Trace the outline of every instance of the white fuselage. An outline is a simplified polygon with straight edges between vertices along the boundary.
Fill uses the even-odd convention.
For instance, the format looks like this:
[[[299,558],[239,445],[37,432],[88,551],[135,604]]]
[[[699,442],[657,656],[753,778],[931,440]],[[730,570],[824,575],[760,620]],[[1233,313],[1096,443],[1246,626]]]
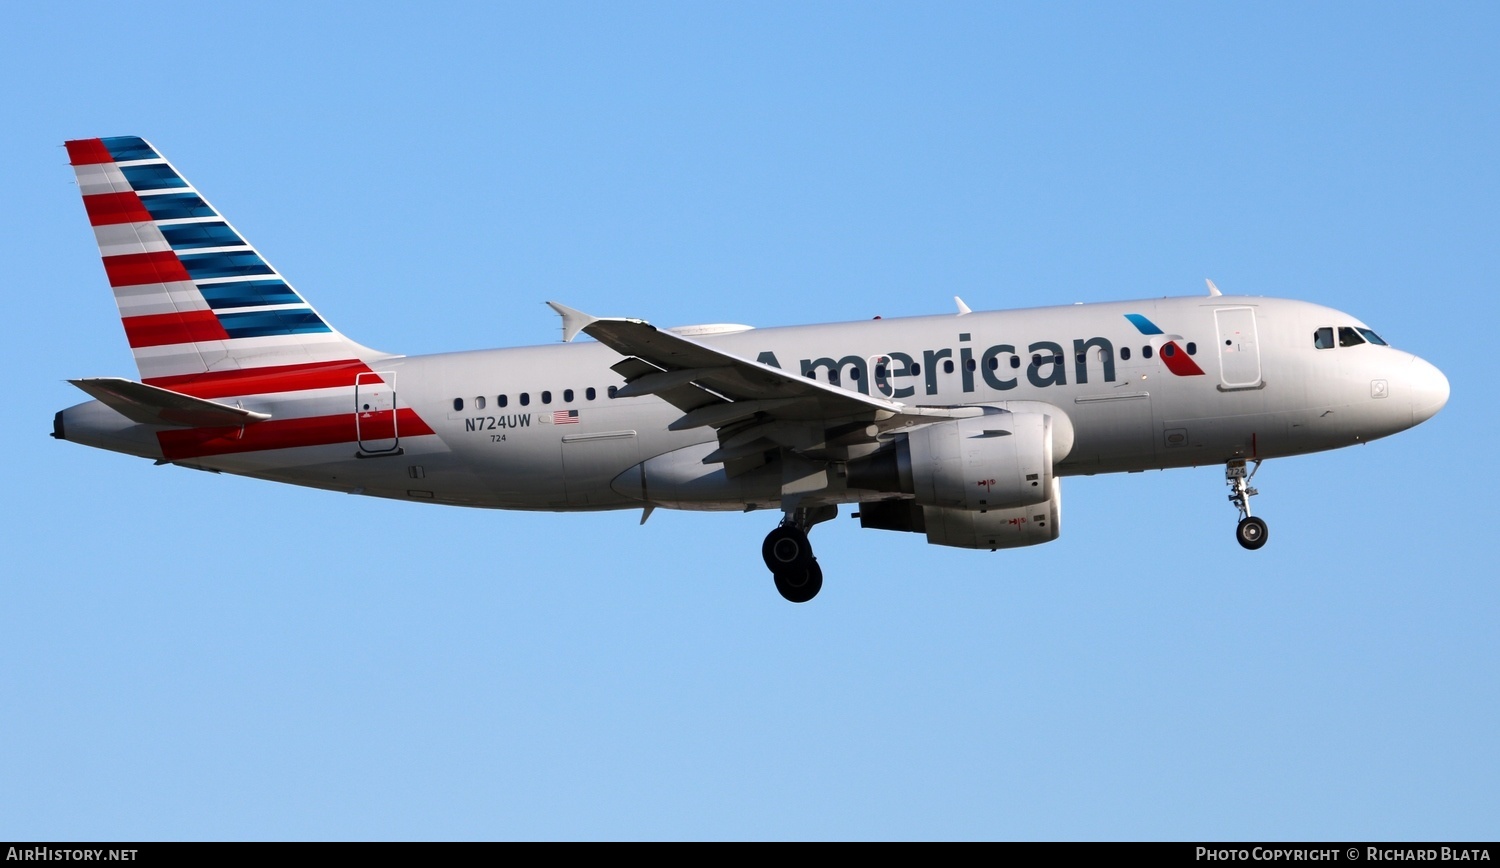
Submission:
[[[1056,466],[1060,476],[1217,464],[1237,458],[1271,458],[1337,448],[1397,433],[1430,417],[1447,401],[1447,382],[1435,367],[1409,353],[1373,342],[1317,347],[1318,329],[1363,328],[1363,323],[1335,310],[1299,301],[1249,297],[1205,296],[734,331],[694,337],[714,349],[856,391],[922,407],[1040,402],[1057,409],[1071,422],[1074,442]],[[600,343],[579,343],[366,360],[391,385],[394,395],[351,383],[287,392],[217,395],[214,400],[271,416],[270,421],[196,440],[158,426],[136,424],[95,401],[59,413],[60,436],[86,444],[191,466],[334,490],[419,501],[495,508],[573,510],[660,506],[703,509],[775,507],[781,502],[783,474],[774,466],[732,477],[701,459],[720,445],[713,427],[668,430],[684,412],[655,396],[609,397],[626,380],[612,369],[623,356]],[[343,420],[351,437],[321,432],[305,444],[295,419]],[[818,502],[855,502],[871,496],[832,475]],[[821,453],[831,465],[861,457],[834,449]]]

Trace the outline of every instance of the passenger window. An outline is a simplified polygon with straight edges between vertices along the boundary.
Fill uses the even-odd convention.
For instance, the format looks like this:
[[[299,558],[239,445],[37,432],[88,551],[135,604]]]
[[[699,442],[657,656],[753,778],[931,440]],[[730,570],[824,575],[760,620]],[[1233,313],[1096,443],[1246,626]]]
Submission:
[[[1314,334],[1314,346],[1318,349],[1334,348],[1334,335],[1332,327],[1317,328]]]
[[[998,370],[999,364],[998,356],[991,356],[989,360],[989,367],[991,371]]]
[[[1010,366],[1014,369],[1018,369],[1021,365],[1021,361],[1019,355],[1011,355]]]
[[[549,391],[543,391],[540,395],[541,403],[545,405],[552,403],[552,393]]]
[[[1340,327],[1338,331],[1339,333],[1339,345],[1342,347],[1349,347],[1365,343],[1364,339],[1352,327]]]
[[[952,360],[945,360],[943,364],[944,373],[949,373],[951,374],[954,370],[954,365]]]
[[[1153,352],[1151,345],[1147,345],[1142,347],[1142,354],[1143,358],[1148,359],[1152,358]]]
[[[914,377],[920,375],[921,371],[921,367],[919,363],[914,362],[909,366],[910,376]]]
[[[569,403],[573,402],[574,398],[574,393],[572,389],[565,389],[563,395],[563,399],[565,403]]]
[[[588,387],[585,392],[585,396],[587,401],[592,401],[596,399],[596,391],[594,387]]]
[[[464,402],[462,398],[455,398],[453,401],[453,407],[454,411],[462,411],[464,407]]]
[[[607,390],[607,394],[608,398],[613,399],[617,397],[617,386],[610,386]]]
[[[1042,357],[1038,354],[1034,354],[1031,359],[1031,366],[1035,368],[1036,367],[1040,367],[1042,363]]]
[[[858,382],[860,378],[860,370],[857,368],[851,368],[850,372],[849,377],[852,381]]]
[[[1122,347],[1120,350],[1120,357],[1122,361],[1128,361],[1130,358],[1131,352],[1129,347]]]
[[[522,392],[519,396],[519,403],[523,406],[529,406],[530,401],[529,393]]]
[[[478,396],[474,399],[475,409],[480,410],[485,409],[486,404],[486,400],[484,396]]]
[[[971,371],[975,371],[977,368],[977,362],[971,358],[967,360],[966,365],[967,370]]]
[[[1197,347],[1195,342],[1189,342],[1186,345],[1186,349],[1187,353],[1191,356],[1196,354]]]
[[[1171,357],[1175,356],[1175,344],[1169,343],[1163,347],[1162,354],[1165,357]]]
[[[508,404],[508,399],[507,395],[502,394],[497,397],[497,406],[504,409]]]

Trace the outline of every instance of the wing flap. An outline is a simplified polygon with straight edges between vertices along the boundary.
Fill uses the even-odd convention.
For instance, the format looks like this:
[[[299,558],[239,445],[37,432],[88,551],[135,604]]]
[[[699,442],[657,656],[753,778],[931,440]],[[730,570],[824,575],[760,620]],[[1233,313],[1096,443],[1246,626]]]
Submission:
[[[770,399],[815,399],[817,408],[801,418],[838,417],[900,413],[905,405],[796,376],[759,362],[737,356],[657,328],[642,320],[618,318],[594,318],[575,313],[574,322],[586,322],[579,330],[624,355],[636,357],[650,363],[665,372],[698,371],[686,381],[708,388],[730,401]]]
[[[817,381],[701,343],[690,337],[660,329],[640,319],[595,317],[553,302],[548,303],[563,316],[568,339],[582,332],[626,357],[612,368],[627,381],[617,394],[623,397],[655,395],[685,412],[668,426],[672,431],[711,426],[720,433],[721,445],[709,458],[737,470],[761,461],[761,451],[779,447],[792,453],[816,455],[857,442],[870,442],[891,431],[984,413],[979,407],[930,407],[914,406]],[[760,436],[736,436],[753,427]]]

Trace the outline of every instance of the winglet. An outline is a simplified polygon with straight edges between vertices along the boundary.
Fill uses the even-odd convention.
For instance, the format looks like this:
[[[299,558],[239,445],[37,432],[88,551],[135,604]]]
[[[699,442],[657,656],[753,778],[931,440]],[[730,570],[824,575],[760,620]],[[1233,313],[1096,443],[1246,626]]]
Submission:
[[[954,296],[954,300],[956,303],[958,310],[958,316],[966,315],[972,312],[968,305],[958,296]]]
[[[548,305],[561,316],[563,323],[563,342],[571,342],[577,334],[591,324],[600,319],[558,303],[549,301]]]
[[[1222,295],[1221,291],[1220,291],[1211,279],[1205,279],[1210,296],[1216,297]]]

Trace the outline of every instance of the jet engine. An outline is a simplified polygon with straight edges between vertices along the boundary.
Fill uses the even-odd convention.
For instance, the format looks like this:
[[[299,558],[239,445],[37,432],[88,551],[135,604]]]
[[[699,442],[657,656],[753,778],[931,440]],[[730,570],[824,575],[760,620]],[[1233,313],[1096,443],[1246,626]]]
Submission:
[[[930,544],[976,549],[1015,548],[1054,541],[1060,534],[1061,480],[1053,479],[1052,496],[1048,501],[1030,506],[991,510],[983,512],[922,505],[908,499],[860,503],[859,515],[861,527],[898,531],[925,533]]]
[[[911,495],[922,505],[977,511],[1042,503],[1051,498],[1054,464],[1066,457],[1074,442],[1072,424],[1059,408],[1039,402],[1013,402],[1003,406],[985,406],[985,415],[941,422],[915,429],[887,450],[848,464],[848,487]]]
[[[902,499],[862,502],[861,526],[926,534],[930,543],[970,548],[1007,548],[1045,543],[1058,537],[1060,513],[1060,481],[1054,477],[1053,466],[1067,455],[1073,444],[1072,424],[1059,408],[1036,402],[1012,402],[1004,406],[985,407],[985,415],[936,423],[916,429],[888,450],[848,465],[848,487],[910,496]]]

